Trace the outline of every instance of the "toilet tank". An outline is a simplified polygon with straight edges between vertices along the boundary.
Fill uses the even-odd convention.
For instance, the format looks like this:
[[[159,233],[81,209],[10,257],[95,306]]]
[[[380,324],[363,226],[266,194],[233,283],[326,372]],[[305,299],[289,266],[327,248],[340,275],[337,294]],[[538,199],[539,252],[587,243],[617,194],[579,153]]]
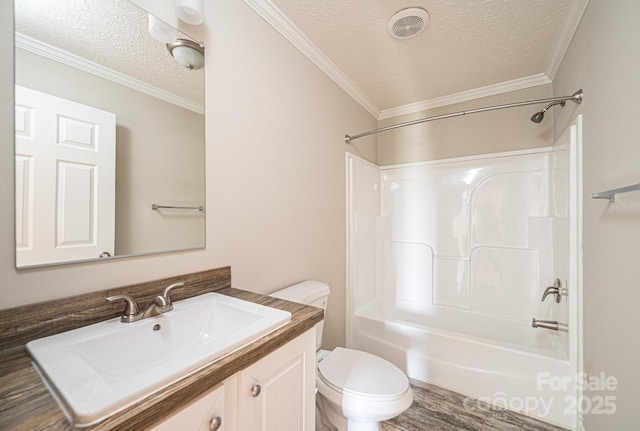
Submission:
[[[308,280],[271,293],[270,296],[302,304],[322,308],[325,313],[330,289],[328,285],[320,281]],[[320,349],[321,345],[324,319],[316,325],[316,350]]]

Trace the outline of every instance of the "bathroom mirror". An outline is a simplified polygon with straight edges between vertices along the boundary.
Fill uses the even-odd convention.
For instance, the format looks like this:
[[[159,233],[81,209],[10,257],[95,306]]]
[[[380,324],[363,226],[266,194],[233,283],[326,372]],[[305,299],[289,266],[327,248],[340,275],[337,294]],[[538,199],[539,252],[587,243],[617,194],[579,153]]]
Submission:
[[[166,40],[195,40],[167,26],[127,0],[15,0],[16,170],[16,267],[22,268],[201,248],[205,246],[204,68],[187,68],[178,64],[167,48]]]

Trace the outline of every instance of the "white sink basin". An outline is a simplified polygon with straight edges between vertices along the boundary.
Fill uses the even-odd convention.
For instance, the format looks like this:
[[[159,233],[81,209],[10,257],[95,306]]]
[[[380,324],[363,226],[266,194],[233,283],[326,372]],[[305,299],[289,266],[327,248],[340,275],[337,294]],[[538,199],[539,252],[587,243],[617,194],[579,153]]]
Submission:
[[[173,311],[132,323],[121,323],[118,318],[29,342],[27,348],[36,363],[36,367],[70,421],[80,427],[92,425],[194,371],[258,339],[290,321],[291,313],[216,293],[207,293],[185,300],[175,302]]]

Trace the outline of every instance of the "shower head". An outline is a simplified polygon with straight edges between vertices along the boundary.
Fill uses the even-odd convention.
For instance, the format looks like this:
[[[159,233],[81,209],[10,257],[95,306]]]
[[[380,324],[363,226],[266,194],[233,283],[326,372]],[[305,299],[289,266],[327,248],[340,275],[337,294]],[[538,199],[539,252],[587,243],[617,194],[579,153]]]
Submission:
[[[563,101],[554,102],[549,104],[543,109],[541,111],[537,112],[531,117],[531,121],[535,123],[541,123],[544,118],[544,115],[547,110],[551,107],[558,104],[564,107],[565,103],[564,99]]]
[[[576,91],[573,95],[565,98],[563,100],[555,101],[549,104],[543,109],[535,114],[530,118],[532,122],[537,123],[535,124],[541,123],[544,118],[545,112],[551,107],[558,104],[564,107],[566,100],[570,100],[577,104],[581,104],[583,97],[583,92],[580,88],[580,90]]]
[[[544,109],[543,111],[536,112],[530,119],[532,122],[537,123],[541,123],[544,117],[544,111],[545,113]]]

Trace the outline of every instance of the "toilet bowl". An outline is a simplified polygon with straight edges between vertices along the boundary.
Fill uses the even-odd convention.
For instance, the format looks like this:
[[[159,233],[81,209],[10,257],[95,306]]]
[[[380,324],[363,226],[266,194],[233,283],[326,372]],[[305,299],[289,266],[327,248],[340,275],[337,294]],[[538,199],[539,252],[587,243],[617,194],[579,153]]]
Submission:
[[[363,351],[337,347],[333,351],[319,350],[324,322],[319,322],[316,328],[317,342],[317,363],[316,384],[318,392],[316,399],[316,431],[380,431],[381,422],[392,418],[404,412],[412,403],[413,395],[407,376],[396,366],[381,358]],[[330,288],[325,284],[317,281],[306,281],[275,292],[271,296],[295,302],[319,307],[325,309]]]
[[[413,398],[408,379],[404,373],[392,364],[374,355],[361,351],[337,347],[318,363],[316,381],[318,391],[323,399],[320,410],[338,430],[359,431],[379,431],[381,421],[390,419],[402,413],[411,405]]]

